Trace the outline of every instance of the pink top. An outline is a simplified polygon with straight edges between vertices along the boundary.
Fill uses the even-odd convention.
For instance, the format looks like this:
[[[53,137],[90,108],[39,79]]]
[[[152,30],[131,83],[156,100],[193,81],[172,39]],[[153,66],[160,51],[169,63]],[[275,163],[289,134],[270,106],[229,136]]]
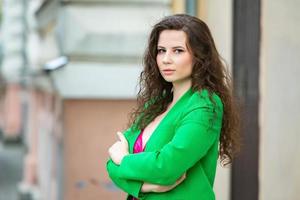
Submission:
[[[142,135],[143,137],[143,131],[145,130],[142,130],[137,139],[135,142],[133,149],[133,153],[137,153],[142,152],[144,151],[143,144]],[[132,196],[132,200],[138,200],[137,198],[133,197]]]
[[[137,153],[145,151],[144,150],[143,146],[143,142],[142,138],[144,130],[142,130],[137,139],[135,142],[133,149],[133,153]]]

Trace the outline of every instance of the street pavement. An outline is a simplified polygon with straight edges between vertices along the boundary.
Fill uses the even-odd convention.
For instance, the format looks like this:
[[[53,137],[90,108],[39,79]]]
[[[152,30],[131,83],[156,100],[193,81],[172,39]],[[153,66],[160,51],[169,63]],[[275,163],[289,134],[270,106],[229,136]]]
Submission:
[[[22,144],[3,144],[0,139],[0,200],[18,200],[17,190],[17,186],[20,181],[21,181],[22,177],[23,169],[22,171],[23,165],[23,160],[24,152],[25,152]]]

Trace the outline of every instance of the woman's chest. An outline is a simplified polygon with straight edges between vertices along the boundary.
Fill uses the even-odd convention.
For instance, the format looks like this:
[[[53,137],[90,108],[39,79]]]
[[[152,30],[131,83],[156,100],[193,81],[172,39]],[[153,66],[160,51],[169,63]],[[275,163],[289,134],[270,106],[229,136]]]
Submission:
[[[158,126],[161,122],[164,117],[165,117],[166,113],[166,112],[158,116],[150,123],[144,128],[143,133],[142,139],[143,147],[144,147],[152,135],[154,133]]]
[[[166,144],[171,141],[176,131],[176,124],[177,124],[179,120],[179,116],[177,115],[170,115],[164,116],[166,115],[161,115],[156,118],[144,128],[143,132],[142,141],[143,147],[145,151],[152,151],[159,150]]]

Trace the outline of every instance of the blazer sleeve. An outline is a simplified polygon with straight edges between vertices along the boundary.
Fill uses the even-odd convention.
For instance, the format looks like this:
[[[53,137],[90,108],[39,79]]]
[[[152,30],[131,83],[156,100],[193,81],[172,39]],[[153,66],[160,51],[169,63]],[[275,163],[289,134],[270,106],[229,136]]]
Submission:
[[[143,183],[142,181],[132,180],[121,178],[118,177],[118,167],[116,164],[115,165],[111,159],[109,161],[108,159],[106,166],[109,176],[116,186],[117,186],[125,192],[137,198],[141,198],[142,193],[140,193],[141,188]]]
[[[221,105],[214,107],[210,104],[205,105],[197,107],[187,112],[178,125],[175,131],[175,134],[172,140],[164,146],[161,150],[153,152],[143,152],[136,154],[130,154],[124,157],[119,167],[119,178],[143,181],[163,185],[170,185],[175,183],[178,178],[204,156],[219,137],[221,127],[223,110]]]
[[[116,185],[125,192],[137,198],[141,198],[142,193],[140,193],[140,192],[143,182],[138,180],[131,180],[124,178],[120,178],[119,175],[119,166],[114,163],[111,159],[109,159],[106,164],[106,169],[110,178],[114,183]],[[130,128],[124,132],[124,136],[127,138],[129,133],[131,132]]]

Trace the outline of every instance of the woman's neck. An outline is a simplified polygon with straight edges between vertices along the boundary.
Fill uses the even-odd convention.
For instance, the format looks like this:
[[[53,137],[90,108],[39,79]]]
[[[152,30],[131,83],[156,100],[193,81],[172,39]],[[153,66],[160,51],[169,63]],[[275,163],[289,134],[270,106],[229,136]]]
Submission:
[[[180,97],[188,90],[191,88],[192,84],[192,80],[190,79],[188,79],[183,82],[177,83],[173,83],[173,100],[171,104],[175,104]]]

